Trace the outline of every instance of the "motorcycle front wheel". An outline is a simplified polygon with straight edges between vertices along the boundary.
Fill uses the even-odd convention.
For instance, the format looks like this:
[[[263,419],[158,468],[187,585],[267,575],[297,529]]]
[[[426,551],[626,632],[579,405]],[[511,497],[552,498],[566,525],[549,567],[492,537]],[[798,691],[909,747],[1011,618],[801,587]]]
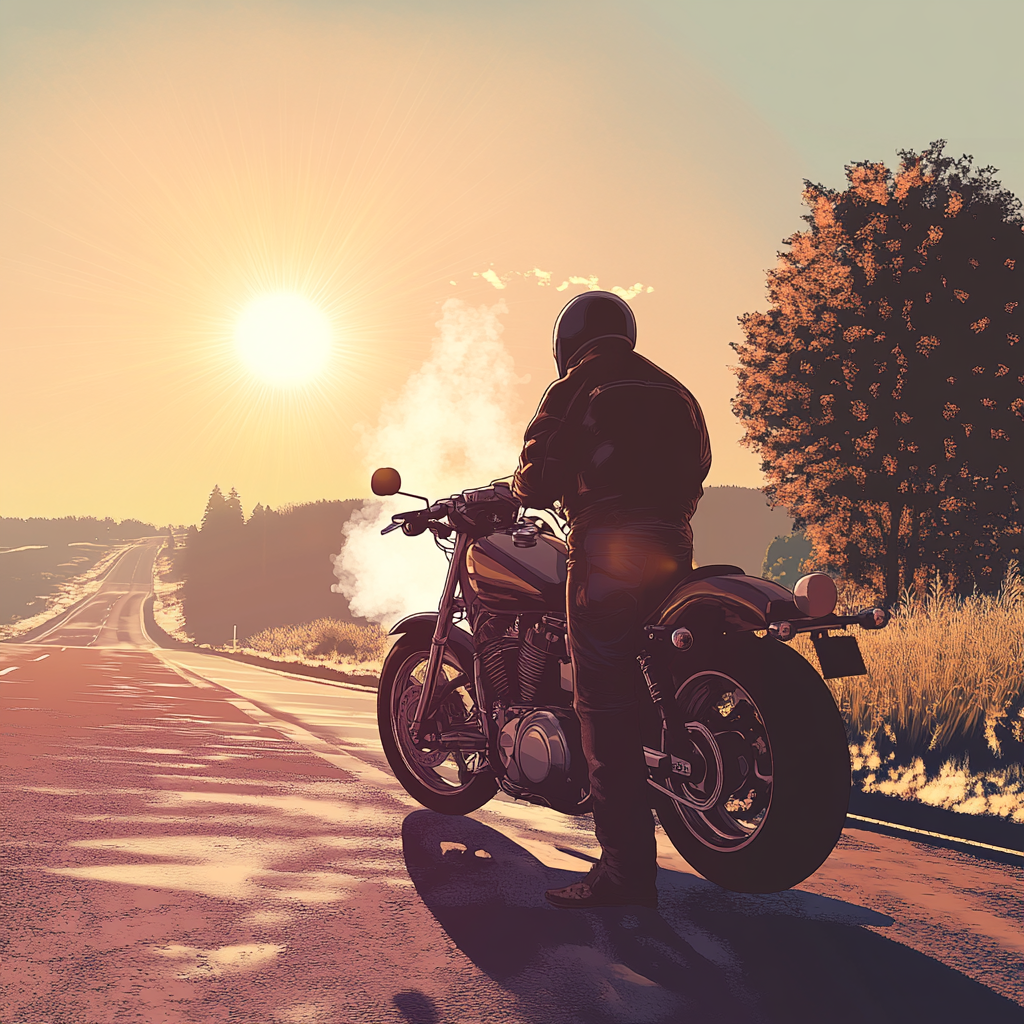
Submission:
[[[497,782],[489,767],[486,751],[453,751],[437,749],[436,743],[413,744],[411,729],[430,653],[430,637],[407,634],[394,645],[384,662],[378,693],[377,714],[381,741],[388,762],[402,787],[424,806],[441,813],[456,815],[466,814],[488,802],[497,792]],[[436,734],[448,728],[480,725],[480,715],[469,685],[459,685],[443,700],[436,720],[424,722],[424,732]],[[473,667],[457,649],[449,648],[445,653],[442,670],[449,681],[461,673],[467,682],[473,678]]]
[[[847,813],[851,780],[849,752],[844,724],[826,683],[800,654],[777,640],[746,635],[727,637],[681,660],[674,676],[675,730],[686,729],[686,743],[675,742],[676,752],[696,766],[691,780],[673,772],[655,792],[654,804],[663,829],[684,858],[707,879],[735,892],[766,893],[785,890],[804,880],[824,862],[839,839]]]

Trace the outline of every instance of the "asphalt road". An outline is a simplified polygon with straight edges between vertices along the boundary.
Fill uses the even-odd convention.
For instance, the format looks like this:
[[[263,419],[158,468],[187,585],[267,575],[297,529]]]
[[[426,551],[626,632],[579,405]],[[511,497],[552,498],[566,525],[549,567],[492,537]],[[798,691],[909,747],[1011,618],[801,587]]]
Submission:
[[[0,646],[0,717],[3,739],[3,858],[0,1022],[4,1024],[291,1022],[565,1022],[903,1022],[1024,1021],[1024,869],[849,828],[828,862],[799,888],[767,898],[730,894],[702,880],[660,836],[660,909],[564,912],[544,904],[542,889],[573,879],[598,855],[589,822],[500,798],[465,819],[419,809],[390,776],[376,737],[373,693],[351,686],[325,684],[193,652],[159,651],[147,638],[140,618],[155,549],[142,544],[114,567],[99,594],[32,644]]]

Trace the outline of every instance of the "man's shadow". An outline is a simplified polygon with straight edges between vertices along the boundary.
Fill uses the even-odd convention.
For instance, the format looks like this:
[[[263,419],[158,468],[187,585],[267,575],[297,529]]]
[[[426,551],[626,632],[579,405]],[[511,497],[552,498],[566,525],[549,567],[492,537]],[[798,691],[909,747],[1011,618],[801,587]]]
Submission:
[[[690,1020],[723,1022],[786,1022],[938,1024],[976,1020],[1021,1024],[1022,1008],[945,965],[862,927],[892,925],[892,919],[865,908],[796,890],[768,897],[731,894],[696,876],[659,871],[660,910],[633,907],[578,911],[558,910],[545,902],[543,891],[579,879],[579,873],[549,868],[504,835],[472,819],[419,810],[407,815],[402,828],[406,866],[421,898],[457,946],[485,973],[519,998],[522,1019],[531,1022],[672,1022]]]

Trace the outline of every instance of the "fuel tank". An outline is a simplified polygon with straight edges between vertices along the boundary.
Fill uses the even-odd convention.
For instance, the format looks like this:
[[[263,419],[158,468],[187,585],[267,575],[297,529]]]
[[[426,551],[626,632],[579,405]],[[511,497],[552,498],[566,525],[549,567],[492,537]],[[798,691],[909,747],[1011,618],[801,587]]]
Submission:
[[[509,533],[499,532],[473,541],[467,549],[466,564],[469,586],[488,609],[507,612],[550,611],[564,616],[566,594],[566,568],[567,548],[562,539],[540,532],[533,547],[516,547]]]

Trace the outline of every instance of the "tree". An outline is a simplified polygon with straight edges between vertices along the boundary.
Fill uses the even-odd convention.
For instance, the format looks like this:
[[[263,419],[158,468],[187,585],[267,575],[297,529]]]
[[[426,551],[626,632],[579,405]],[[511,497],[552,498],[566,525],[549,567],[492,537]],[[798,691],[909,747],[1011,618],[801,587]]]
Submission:
[[[200,531],[210,530],[214,532],[221,528],[229,518],[226,500],[219,486],[215,484],[210,494],[200,526]]]
[[[277,510],[257,502],[247,520],[243,520],[240,498],[233,488],[226,498],[219,487],[212,488],[200,529],[190,527],[185,540],[183,603],[187,629],[200,643],[222,644],[228,642],[236,625],[240,639],[272,626],[327,617],[350,619],[346,600],[330,590],[334,579],[331,551],[337,549],[345,522],[361,501],[321,501]]]
[[[791,589],[803,573],[804,562],[811,555],[811,545],[803,531],[797,531],[788,535],[778,535],[767,549],[762,569],[763,576]]]
[[[232,487],[230,492],[224,503],[224,514],[225,522],[233,530],[242,527],[245,521],[244,513],[242,509],[240,497],[236,489]]]
[[[771,501],[788,507],[813,543],[815,562],[882,591],[891,604],[903,589],[937,570],[958,590],[996,587],[1009,559],[1020,556],[1024,418],[1024,347],[1019,343],[1024,325],[1024,229],[1018,200],[995,180],[993,167],[974,168],[972,157],[949,158],[939,140],[919,154],[903,150],[895,175],[884,164],[863,162],[847,166],[848,189],[839,193],[805,181],[808,230],[795,232],[768,278],[769,310],[740,317],[746,340],[733,345],[739,357],[734,411],[746,424],[744,443],[761,453]]]
[[[183,591],[183,606],[189,629],[201,642],[222,642],[231,635],[233,623],[230,597],[241,585],[245,564],[243,541],[244,518],[238,493],[233,487],[226,498],[219,486],[215,485],[210,493],[199,531],[188,536],[185,563],[186,582]]]

